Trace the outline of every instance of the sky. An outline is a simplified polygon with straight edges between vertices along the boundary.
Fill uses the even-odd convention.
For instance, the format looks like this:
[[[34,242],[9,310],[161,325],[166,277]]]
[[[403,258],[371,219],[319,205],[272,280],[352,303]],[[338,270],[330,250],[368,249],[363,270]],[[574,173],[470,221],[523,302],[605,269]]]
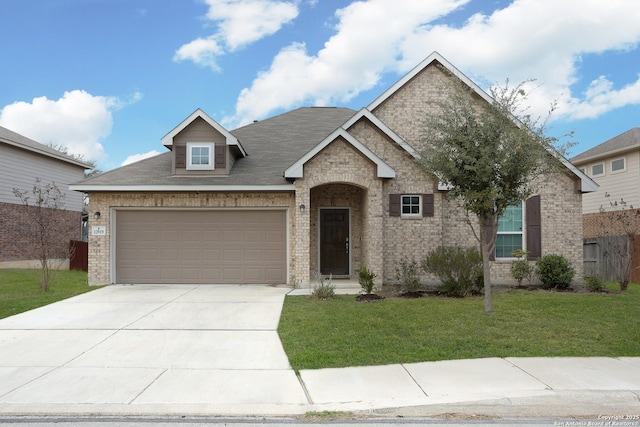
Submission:
[[[632,0],[181,0],[0,0],[2,27],[0,78],[0,125],[42,143],[67,148],[69,152],[95,162],[102,172],[167,150],[159,140],[199,107],[229,130],[303,106],[365,107],[435,50],[485,90],[509,81],[514,84],[530,80],[527,101],[533,115],[545,117],[553,101],[557,104],[548,126],[548,135],[559,137],[573,131],[571,157],[640,125],[640,7]]]

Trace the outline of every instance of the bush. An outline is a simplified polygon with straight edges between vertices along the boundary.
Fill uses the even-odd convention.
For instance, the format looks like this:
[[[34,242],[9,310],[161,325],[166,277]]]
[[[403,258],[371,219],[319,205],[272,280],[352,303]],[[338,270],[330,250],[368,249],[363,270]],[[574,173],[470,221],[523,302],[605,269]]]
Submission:
[[[599,276],[595,275],[597,276],[585,277],[584,279],[584,283],[588,290],[592,292],[600,292],[604,291],[606,287],[604,279]]]
[[[512,262],[510,269],[511,275],[517,282],[518,286],[520,286],[525,278],[531,283],[535,267],[526,260],[527,252],[521,250],[517,250],[512,252],[512,256],[518,257],[519,259]]]
[[[406,259],[402,259],[399,263],[398,267],[396,267],[396,277],[405,292],[417,292],[420,288],[420,276],[419,278],[420,271],[418,263],[413,259],[410,260]]]
[[[550,254],[539,258],[536,264],[539,278],[544,285],[549,288],[556,287],[560,289],[568,289],[575,274],[575,270],[564,256],[556,254]]]
[[[449,247],[441,246],[430,252],[422,262],[422,267],[425,272],[433,274],[437,276],[441,282],[440,290],[450,293],[457,296],[464,296],[473,291],[479,291],[483,286],[483,274],[482,257],[478,249],[474,247],[463,248],[458,246]]]
[[[374,287],[374,280],[378,275],[367,268],[365,264],[362,264],[358,271],[359,279],[359,283],[366,294],[372,294]]]
[[[336,297],[335,292],[335,286],[331,285],[332,276],[331,274],[328,278],[324,278],[321,273],[317,273],[318,280],[318,284],[314,286],[311,296],[312,299],[321,300],[327,300],[332,299]]]

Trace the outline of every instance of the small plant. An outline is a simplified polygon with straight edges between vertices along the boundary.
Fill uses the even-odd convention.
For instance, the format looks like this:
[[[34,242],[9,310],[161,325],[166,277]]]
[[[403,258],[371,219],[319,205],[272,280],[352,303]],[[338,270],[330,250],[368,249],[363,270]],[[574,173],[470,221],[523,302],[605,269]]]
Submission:
[[[457,246],[447,247],[441,246],[428,253],[422,263],[422,267],[424,271],[435,275],[440,279],[441,283],[440,290],[455,296],[464,296],[473,291],[478,291],[482,286],[482,258],[480,253],[477,248],[473,247],[464,248]]]
[[[592,292],[603,292],[606,288],[604,279],[602,277],[595,275],[596,276],[584,277],[584,283],[588,290]]]
[[[365,264],[362,264],[359,269],[358,272],[359,279],[359,283],[363,290],[367,294],[372,294],[374,287],[374,279],[378,276],[374,272],[368,269]]]
[[[324,277],[319,271],[317,274],[318,280],[318,284],[314,285],[313,290],[311,294],[311,299],[322,300],[327,300],[332,299],[336,297],[335,292],[335,286],[331,285],[332,275],[329,275],[329,277]]]
[[[550,288],[555,287],[561,289],[568,289],[575,274],[575,270],[564,256],[556,254],[548,254],[538,259],[536,263],[539,279],[546,287]]]
[[[517,282],[518,286],[521,286],[523,280],[527,279],[529,283],[531,283],[535,267],[526,260],[527,252],[522,250],[516,250],[512,252],[512,256],[519,258],[512,262],[510,269],[511,275]]]
[[[415,259],[403,259],[399,263],[395,270],[396,270],[396,277],[402,287],[404,292],[409,293],[417,292],[420,288],[420,269],[418,263]]]

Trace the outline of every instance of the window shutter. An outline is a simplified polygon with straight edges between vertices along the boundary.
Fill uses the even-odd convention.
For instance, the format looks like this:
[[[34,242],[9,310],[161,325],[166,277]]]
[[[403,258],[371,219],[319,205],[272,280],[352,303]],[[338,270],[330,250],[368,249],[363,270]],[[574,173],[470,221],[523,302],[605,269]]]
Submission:
[[[390,194],[389,197],[389,216],[399,217],[401,213],[401,198],[400,194]]]
[[[222,169],[226,168],[226,154],[227,149],[226,145],[215,145],[215,168],[218,169],[218,168]]]
[[[434,215],[434,195],[432,194],[423,194],[422,197],[422,209],[423,217],[433,217]]]
[[[184,145],[177,145],[174,147],[175,163],[175,167],[178,168],[186,168],[186,146]]]
[[[491,218],[488,223],[487,222],[485,226],[487,231],[487,236],[491,236],[495,235],[497,231],[494,226],[493,222],[493,218]],[[494,245],[490,248],[489,249],[489,260],[491,261],[495,261],[496,257],[495,256],[496,242],[494,239]],[[494,238],[497,240],[497,237]]]
[[[537,260],[541,255],[541,207],[540,196],[538,195],[529,198],[526,202],[526,249],[528,253],[528,260]]]

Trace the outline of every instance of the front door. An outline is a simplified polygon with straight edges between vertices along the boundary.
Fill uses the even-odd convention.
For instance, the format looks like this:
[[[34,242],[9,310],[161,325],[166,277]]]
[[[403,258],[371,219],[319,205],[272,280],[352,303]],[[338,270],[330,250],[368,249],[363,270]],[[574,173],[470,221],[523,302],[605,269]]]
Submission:
[[[339,276],[349,275],[349,254],[350,250],[349,231],[349,209],[320,209],[320,266],[321,274]]]

